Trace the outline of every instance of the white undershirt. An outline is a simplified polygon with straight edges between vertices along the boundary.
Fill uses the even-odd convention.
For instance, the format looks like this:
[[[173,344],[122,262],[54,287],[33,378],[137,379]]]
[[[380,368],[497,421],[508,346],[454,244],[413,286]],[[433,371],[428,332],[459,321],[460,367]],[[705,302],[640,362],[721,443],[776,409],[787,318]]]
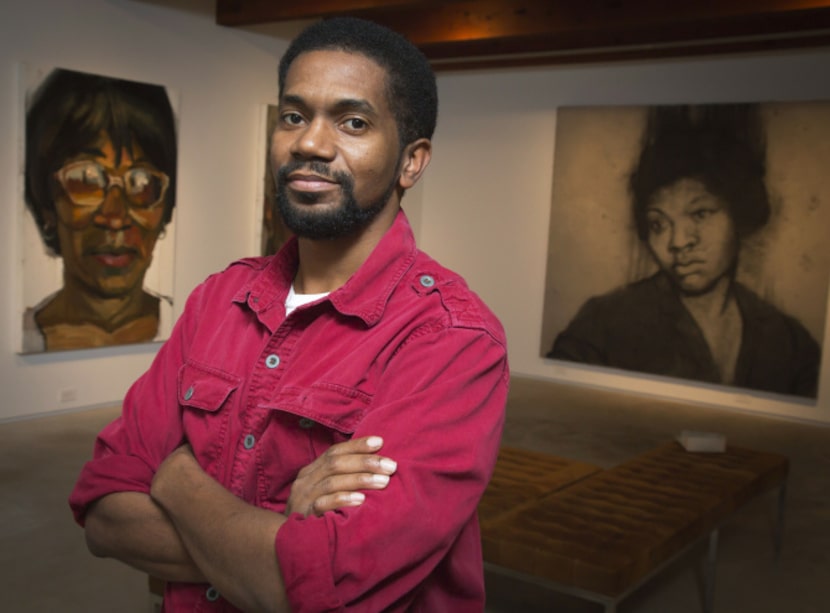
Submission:
[[[286,316],[290,315],[295,309],[306,304],[316,301],[328,295],[329,292],[314,294],[296,294],[292,283],[288,294],[285,301]]]

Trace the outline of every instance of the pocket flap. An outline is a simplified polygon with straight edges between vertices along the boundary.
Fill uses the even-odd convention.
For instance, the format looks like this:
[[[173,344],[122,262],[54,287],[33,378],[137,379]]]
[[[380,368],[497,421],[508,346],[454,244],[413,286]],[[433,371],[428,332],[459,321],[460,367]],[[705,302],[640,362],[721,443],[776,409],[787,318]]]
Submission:
[[[309,388],[288,386],[273,396],[263,408],[283,411],[309,420],[348,435],[352,434],[365,416],[372,398],[355,389],[335,384],[319,382]]]
[[[178,389],[179,403],[186,406],[212,412],[218,410],[227,400],[232,392],[240,385],[241,378],[212,367],[189,362],[180,367],[178,378]]]

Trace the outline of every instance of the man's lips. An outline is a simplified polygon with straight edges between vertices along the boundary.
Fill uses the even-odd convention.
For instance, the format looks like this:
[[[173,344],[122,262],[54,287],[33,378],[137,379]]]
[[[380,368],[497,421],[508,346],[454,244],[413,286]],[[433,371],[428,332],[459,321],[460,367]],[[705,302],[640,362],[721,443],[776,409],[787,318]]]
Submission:
[[[304,173],[290,173],[287,178],[288,185],[292,190],[307,192],[318,192],[331,190],[337,186],[338,182],[320,175]]]

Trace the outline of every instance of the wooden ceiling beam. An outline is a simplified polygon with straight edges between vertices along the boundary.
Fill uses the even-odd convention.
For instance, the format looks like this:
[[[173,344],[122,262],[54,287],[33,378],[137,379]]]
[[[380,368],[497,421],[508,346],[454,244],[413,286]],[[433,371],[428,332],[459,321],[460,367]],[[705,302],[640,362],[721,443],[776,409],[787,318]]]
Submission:
[[[699,0],[671,2],[664,0],[450,0],[321,0],[291,5],[273,0],[217,0],[217,22],[224,25],[258,24],[339,15],[356,15],[381,23],[401,33],[419,47],[431,61],[438,63],[449,60],[522,54],[548,55],[608,53],[610,49],[628,53],[637,48],[711,49],[727,51],[769,40],[772,47],[801,46],[811,44],[827,44],[830,39],[830,0]]]
[[[441,7],[427,16],[404,10],[379,16],[385,25],[403,33],[432,59],[511,53],[535,53],[555,51],[627,47],[770,36],[800,36],[805,32],[830,29],[830,7],[789,10],[727,11],[722,4],[708,12],[700,10],[702,5],[688,2],[685,10],[673,10],[676,5],[661,2],[651,11],[641,10],[648,2],[626,4],[596,1],[566,4],[554,9],[549,2],[524,2],[521,10],[504,9],[505,0],[492,0],[483,2],[458,3]]]
[[[283,2],[279,0],[217,0],[216,13],[216,21],[218,25],[233,26],[254,25],[286,21],[311,19],[339,15],[352,15],[365,14],[368,18],[373,14],[380,13],[391,9],[408,8],[423,10],[446,3],[439,0],[313,0],[302,2]]]

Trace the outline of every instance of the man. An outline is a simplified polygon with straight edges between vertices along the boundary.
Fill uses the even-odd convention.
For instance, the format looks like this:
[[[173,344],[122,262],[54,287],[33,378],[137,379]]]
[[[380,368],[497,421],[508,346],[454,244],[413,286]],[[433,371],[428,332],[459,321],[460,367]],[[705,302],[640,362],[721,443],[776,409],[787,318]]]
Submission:
[[[194,290],[173,333],[148,371],[127,393],[122,416],[102,432],[70,501],[94,554],[112,556],[168,580],[164,603],[167,611],[482,611],[485,598],[476,505],[490,477],[500,439],[508,379],[505,339],[499,322],[458,277],[418,251],[400,203],[404,191],[416,183],[429,163],[437,106],[435,80],[424,57],[404,38],[368,22],[340,18],[313,25],[294,41],[280,63],[280,118],[271,143],[280,213],[296,236],[274,257],[238,261]]]

